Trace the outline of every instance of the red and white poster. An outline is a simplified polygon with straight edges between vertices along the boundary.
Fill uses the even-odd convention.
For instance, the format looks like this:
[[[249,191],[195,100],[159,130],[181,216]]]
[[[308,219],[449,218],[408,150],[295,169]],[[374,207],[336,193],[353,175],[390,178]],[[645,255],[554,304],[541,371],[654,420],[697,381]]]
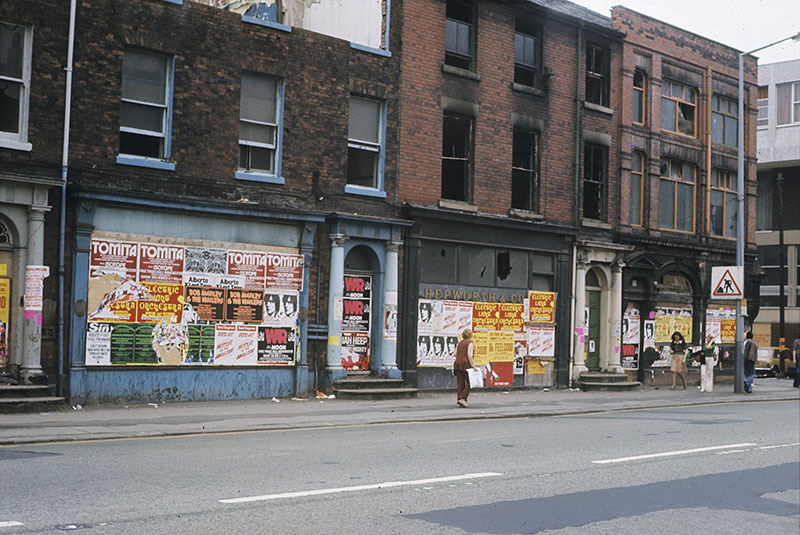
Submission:
[[[528,355],[538,357],[550,357],[555,356],[554,350],[555,338],[555,326],[546,325],[528,327]]]
[[[244,289],[258,289],[263,290],[266,286],[266,271],[267,253],[255,251],[228,251],[227,258],[227,274],[242,277],[244,280]]]
[[[266,288],[279,288],[294,289],[298,291],[302,291],[303,285],[303,255],[295,254],[273,253],[266,253]]]
[[[184,246],[162,244],[139,243],[139,281],[154,283],[163,283],[182,284],[183,280],[184,260]]]
[[[215,336],[214,363],[220,365],[257,365],[258,332],[257,334],[258,325],[240,325],[218,324],[215,327]]]
[[[89,279],[99,278],[107,274],[114,274],[123,279],[137,280],[138,256],[138,243],[96,238],[91,240]]]

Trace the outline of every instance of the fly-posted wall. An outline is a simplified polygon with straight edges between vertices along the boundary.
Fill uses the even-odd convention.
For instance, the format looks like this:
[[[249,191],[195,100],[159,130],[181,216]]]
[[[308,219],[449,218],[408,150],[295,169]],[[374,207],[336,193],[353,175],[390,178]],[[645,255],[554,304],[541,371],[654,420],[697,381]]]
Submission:
[[[213,208],[206,214],[176,206],[174,210],[149,210],[140,207],[96,206],[85,202],[78,205],[78,228],[73,255],[73,307],[70,356],[70,396],[77,400],[94,401],[126,399],[157,400],[246,399],[290,395],[307,391],[306,341],[307,280],[315,226],[311,216],[265,214],[261,217],[234,212],[225,218],[225,209]]]
[[[158,365],[295,365],[297,344],[298,298],[303,286],[303,256],[286,251],[252,244],[219,242],[209,245],[203,241],[96,231],[92,236],[90,248],[87,311],[86,366],[153,364]]]

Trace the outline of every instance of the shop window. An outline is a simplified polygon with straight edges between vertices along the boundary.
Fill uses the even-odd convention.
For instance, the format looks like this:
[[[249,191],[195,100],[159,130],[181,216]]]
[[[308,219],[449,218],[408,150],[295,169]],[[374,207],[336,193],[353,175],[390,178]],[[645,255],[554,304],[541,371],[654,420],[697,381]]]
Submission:
[[[609,107],[609,83],[610,61],[608,48],[599,46],[589,43],[586,48],[586,101],[603,106]]]
[[[459,201],[470,202],[470,180],[472,163],[473,143],[473,122],[471,118],[445,113],[443,123],[442,170],[442,198]]]
[[[530,281],[528,286],[531,290],[546,291],[553,291],[554,287],[554,280],[553,257],[548,255],[534,254],[529,254],[530,274]]]
[[[239,136],[239,172],[246,173],[277,175],[276,166],[278,149],[279,115],[281,95],[279,80],[253,74],[243,74],[241,80]]]
[[[645,111],[646,107],[646,75],[644,71],[639,69],[635,69],[633,77],[633,123],[644,125],[646,115]]]
[[[378,189],[382,187],[381,172],[381,163],[383,152],[383,103],[374,99],[350,96],[348,143],[348,161],[347,184],[352,185]]]
[[[468,3],[456,0],[447,0],[446,5],[445,64],[467,70],[474,70],[475,30],[475,6]]]
[[[586,142],[584,150],[584,204],[583,217],[589,219],[604,220],[605,216],[608,158],[608,147]]]
[[[718,169],[712,169],[710,184],[711,189],[710,196],[710,235],[734,238],[736,235],[737,191],[734,173]]]
[[[643,152],[639,151],[634,151],[631,156],[632,158],[630,178],[630,223],[633,225],[642,225],[643,213],[643,194],[644,174],[645,156]]]
[[[696,168],[693,164],[676,160],[665,160],[662,165],[662,175],[660,180],[659,201],[659,227],[663,229],[693,232],[694,228],[694,201],[696,177]]]
[[[491,287],[495,285],[495,253],[494,249],[483,247],[462,246],[460,250],[458,266],[458,280],[460,284],[475,286]]]
[[[420,268],[420,278],[422,283],[456,284],[457,280],[456,276],[457,258],[456,254],[458,246],[434,242],[424,241],[421,246],[419,262]]]
[[[696,133],[695,129],[696,113],[696,90],[689,86],[669,80],[663,80],[662,87],[661,128],[664,130],[678,133],[694,137]]]
[[[0,146],[17,149],[30,150],[27,137],[28,125],[28,105],[30,98],[30,86],[32,35],[32,30],[28,27],[4,22],[0,22]]]
[[[781,266],[780,246],[758,246],[758,252],[759,263],[764,274],[760,287],[761,304],[764,306],[780,306],[780,289],[781,271],[783,271],[784,291],[783,305],[786,306],[788,293],[787,278],[787,265]]]
[[[758,86],[757,107],[758,111],[757,120],[757,128],[764,128],[768,126],[768,111],[769,107],[768,94],[768,86]]]
[[[514,46],[515,53],[514,82],[519,84],[537,88],[541,88],[541,27],[528,21],[517,20],[515,25]]]
[[[137,50],[126,50],[123,57],[122,74],[120,125],[120,154],[155,159],[169,159],[169,139],[168,135],[171,109],[170,87],[172,64],[170,57]]]
[[[779,84],[776,86],[777,98],[777,124],[782,125],[787,124],[800,123],[800,82],[794,82]]]
[[[737,147],[738,133],[738,102],[732,98],[715,95],[713,95],[711,100],[712,112],[712,141],[734,147]]]
[[[512,164],[512,208],[534,212],[538,209],[537,197],[538,193],[538,141],[536,133],[518,128],[514,128],[513,135]]]

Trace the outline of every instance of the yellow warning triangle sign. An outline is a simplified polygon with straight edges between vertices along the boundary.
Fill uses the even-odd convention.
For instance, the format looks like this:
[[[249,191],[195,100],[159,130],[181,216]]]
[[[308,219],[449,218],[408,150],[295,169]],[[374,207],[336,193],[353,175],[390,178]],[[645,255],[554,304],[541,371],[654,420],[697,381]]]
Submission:
[[[729,269],[726,269],[722,277],[712,293],[712,297],[724,297],[735,298],[742,297],[743,293]]]

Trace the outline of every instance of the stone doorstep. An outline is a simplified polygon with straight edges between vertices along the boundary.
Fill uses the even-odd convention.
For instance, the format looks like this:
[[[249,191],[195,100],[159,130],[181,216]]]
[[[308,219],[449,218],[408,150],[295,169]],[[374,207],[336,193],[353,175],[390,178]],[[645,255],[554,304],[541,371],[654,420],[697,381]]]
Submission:
[[[0,385],[0,400],[7,398],[44,397],[48,396],[51,391],[49,385]]]
[[[335,396],[340,399],[386,399],[409,398],[417,397],[418,389],[403,387],[401,388],[366,388],[344,389],[334,389]]]
[[[370,377],[353,377],[349,378],[338,379],[333,382],[332,386],[334,390],[339,389],[357,389],[380,388],[398,388],[402,387],[404,383],[403,379],[397,379]]]
[[[613,390],[617,391],[622,390],[632,390],[640,387],[642,383],[635,381],[627,381],[601,382],[579,381],[580,390]]]

